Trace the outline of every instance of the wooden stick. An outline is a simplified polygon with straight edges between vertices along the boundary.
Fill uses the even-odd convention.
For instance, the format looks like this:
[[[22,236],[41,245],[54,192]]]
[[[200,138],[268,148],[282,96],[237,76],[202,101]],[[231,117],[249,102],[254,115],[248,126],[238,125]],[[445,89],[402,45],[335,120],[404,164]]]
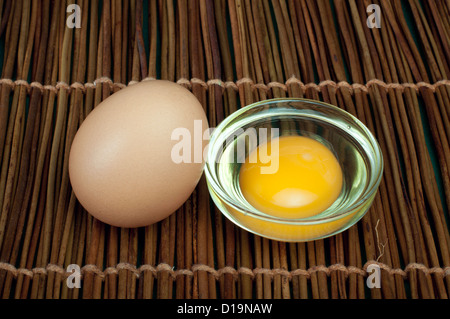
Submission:
[[[48,169],[48,165],[50,158],[50,145],[48,142],[50,134],[53,112],[53,108],[55,92],[44,92],[42,120],[43,123],[41,133],[38,152],[38,160],[36,170],[36,178],[33,187],[33,194],[29,208],[30,212],[22,250],[21,265],[27,265],[29,268],[33,263],[37,241],[40,231],[40,226],[42,221],[44,208],[44,202],[46,196]],[[50,31],[49,41],[46,57],[45,78],[44,83],[48,84],[52,83],[56,83],[57,68],[56,59],[58,56],[56,53],[57,47],[55,41],[57,29],[57,19],[52,19]],[[21,298],[27,295],[28,291],[29,278],[25,278],[23,285],[23,289],[21,293]],[[56,5],[53,13],[55,16],[59,14],[59,5]],[[36,218],[36,225],[33,224]],[[33,225],[35,230],[33,233]],[[33,284],[37,281],[33,280]],[[42,188],[46,189],[43,192]],[[41,179],[43,182],[41,185]]]
[[[62,89],[58,94],[58,105],[56,119],[55,131],[53,137],[50,161],[50,167],[48,179],[47,204],[45,215],[44,232],[44,240],[42,260],[45,264],[52,259],[52,252],[55,257],[55,250],[51,251],[52,246],[55,247],[51,242],[51,237],[55,238],[59,238],[59,228],[62,222],[60,213],[56,215],[56,222],[53,221],[56,211],[60,211],[55,205],[55,200],[59,197],[55,196],[55,190],[59,189],[57,184],[58,168],[60,164],[61,152],[60,146],[64,135],[64,130],[67,104],[68,100],[68,92]],[[60,68],[59,79],[66,83],[70,83],[70,58],[73,30],[69,28],[65,28],[64,32],[63,43],[60,59]],[[51,274],[48,282],[49,284],[47,297],[49,298],[52,292],[53,278]],[[55,237],[52,236],[52,228],[56,227]],[[41,289],[39,295],[44,296],[44,289]],[[64,189],[60,194],[65,194]],[[55,240],[53,242],[55,245]]]
[[[14,99],[10,111],[11,114],[9,124],[8,121],[8,109],[11,87],[6,85],[2,85],[2,98],[0,118],[0,154],[3,154],[2,165],[0,176],[0,207],[2,207],[2,213],[0,217],[0,247],[2,246],[8,213],[3,211],[3,203],[5,195],[7,180],[7,170],[9,166],[10,151],[10,147],[12,136],[13,123],[14,123],[16,111],[15,103],[19,90],[14,90]],[[6,56],[6,61],[3,72],[4,76],[8,78],[12,77],[13,67],[13,59],[7,57],[13,55],[14,56],[17,50],[16,46],[19,40],[19,31],[21,7],[22,3],[14,5],[14,14],[11,39],[9,44],[11,45]]]
[[[39,92],[35,92],[31,100],[33,109],[30,109],[23,139],[24,139],[22,147],[24,151],[17,154],[17,162],[21,156],[18,166],[20,175],[17,178],[16,194],[13,198],[9,198],[6,192],[3,210],[3,214],[9,214],[8,226],[0,258],[3,260],[9,260],[14,264],[18,254],[17,247],[19,244],[18,240],[20,239],[25,221],[26,208],[22,208],[28,200],[31,192],[31,183],[27,182],[29,175],[33,174],[34,161],[36,154],[36,147],[33,147],[37,141],[38,134],[34,130],[40,126],[37,122],[39,117],[37,103],[40,96]],[[32,40],[34,33],[38,11],[35,3],[31,9],[30,36],[27,45],[27,53],[25,58],[31,60],[31,55],[30,51],[33,45]],[[4,286],[3,295],[8,297],[10,290],[11,279],[11,274],[8,274]],[[20,77],[27,73],[29,63],[26,59],[24,69],[21,73]],[[18,116],[16,116],[16,121],[22,121],[25,114],[18,111]],[[18,151],[13,148],[11,154],[11,159],[15,158],[13,153]],[[4,277],[0,275],[0,283]],[[24,106],[24,100],[19,104]],[[10,165],[10,169],[13,162],[11,160]],[[14,139],[12,144],[14,148]],[[15,133],[18,128],[15,128]],[[9,191],[7,186],[6,191]]]

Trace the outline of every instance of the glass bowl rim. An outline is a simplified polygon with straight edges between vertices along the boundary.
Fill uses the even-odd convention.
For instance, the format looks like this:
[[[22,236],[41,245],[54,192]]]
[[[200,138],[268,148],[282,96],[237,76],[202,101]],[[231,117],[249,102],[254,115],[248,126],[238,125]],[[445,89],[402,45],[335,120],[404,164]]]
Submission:
[[[284,103],[301,102],[333,109],[339,113],[347,116],[361,129],[365,132],[372,148],[376,155],[378,165],[374,169],[377,173],[374,177],[370,177],[367,183],[368,187],[358,198],[354,203],[341,212],[328,216],[316,218],[312,217],[293,219],[270,216],[254,208],[254,211],[249,210],[234,202],[231,196],[223,192],[220,185],[213,177],[216,175],[212,173],[210,168],[211,164],[208,159],[211,158],[213,148],[208,146],[207,158],[205,168],[205,175],[208,187],[212,189],[219,198],[229,206],[241,213],[260,220],[290,225],[312,225],[323,224],[345,218],[357,212],[377,191],[382,178],[384,167],[383,155],[380,146],[372,132],[357,118],[348,112],[334,105],[325,102],[303,98],[275,98],[253,103],[239,109],[228,116],[221,122],[211,134],[209,144],[213,145],[219,134],[224,131],[228,124],[248,111],[259,106],[280,103]],[[215,160],[211,162],[215,164]]]

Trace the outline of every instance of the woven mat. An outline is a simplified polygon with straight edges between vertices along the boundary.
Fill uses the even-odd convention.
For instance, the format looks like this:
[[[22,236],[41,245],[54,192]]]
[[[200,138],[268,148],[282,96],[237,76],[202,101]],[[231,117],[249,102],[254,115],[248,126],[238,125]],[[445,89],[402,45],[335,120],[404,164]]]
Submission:
[[[6,1],[0,1],[2,65],[0,103],[0,294],[2,298],[373,298],[448,298],[450,291],[449,209],[450,205],[450,81],[450,9],[448,1],[369,1],[243,0],[75,1]],[[113,93],[137,81],[163,79],[177,82],[191,90],[203,105],[213,127],[234,110],[256,101],[280,97],[304,97],[334,104],[357,116],[377,137],[385,156],[385,173],[374,204],[362,220],[345,232],[329,238],[305,243],[286,243],[260,238],[233,225],[212,205],[203,179],[187,202],[169,218],[147,228],[123,229],[108,226],[92,218],[79,204],[71,190],[67,172],[68,149],[78,126],[96,105]]]

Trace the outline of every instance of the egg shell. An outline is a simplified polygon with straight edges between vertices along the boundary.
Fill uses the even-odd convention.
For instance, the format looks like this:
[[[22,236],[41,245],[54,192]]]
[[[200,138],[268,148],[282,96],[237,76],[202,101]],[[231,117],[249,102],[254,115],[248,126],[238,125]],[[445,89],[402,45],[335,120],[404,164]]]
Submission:
[[[73,191],[81,204],[88,212],[101,221],[117,227],[137,227],[146,226],[162,220],[177,210],[189,197],[198,183],[203,172],[204,158],[199,163],[194,160],[194,138],[200,138],[202,149],[206,147],[207,141],[194,132],[194,120],[201,121],[201,133],[209,128],[206,115],[200,103],[192,93],[182,86],[172,82],[160,80],[150,80],[131,85],[113,94],[97,106],[86,118],[77,132],[71,147],[69,159],[69,175]],[[172,133],[179,128],[190,131],[192,161],[177,163],[172,159],[172,149],[181,139],[172,139]]]

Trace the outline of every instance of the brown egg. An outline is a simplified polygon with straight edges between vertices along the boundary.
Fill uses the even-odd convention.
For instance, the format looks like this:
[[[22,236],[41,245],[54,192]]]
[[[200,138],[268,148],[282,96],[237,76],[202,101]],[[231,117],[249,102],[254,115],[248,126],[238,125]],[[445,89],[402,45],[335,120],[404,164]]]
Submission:
[[[176,83],[159,80],[150,80],[131,85],[115,93],[106,99],[93,110],[81,125],[75,137],[71,148],[69,160],[69,174],[72,188],[78,200],[87,211],[101,221],[117,227],[138,227],[150,225],[167,217],[178,209],[189,197],[198,183],[204,168],[203,150],[208,142],[202,137],[208,126],[206,115],[200,103],[191,92]]]

